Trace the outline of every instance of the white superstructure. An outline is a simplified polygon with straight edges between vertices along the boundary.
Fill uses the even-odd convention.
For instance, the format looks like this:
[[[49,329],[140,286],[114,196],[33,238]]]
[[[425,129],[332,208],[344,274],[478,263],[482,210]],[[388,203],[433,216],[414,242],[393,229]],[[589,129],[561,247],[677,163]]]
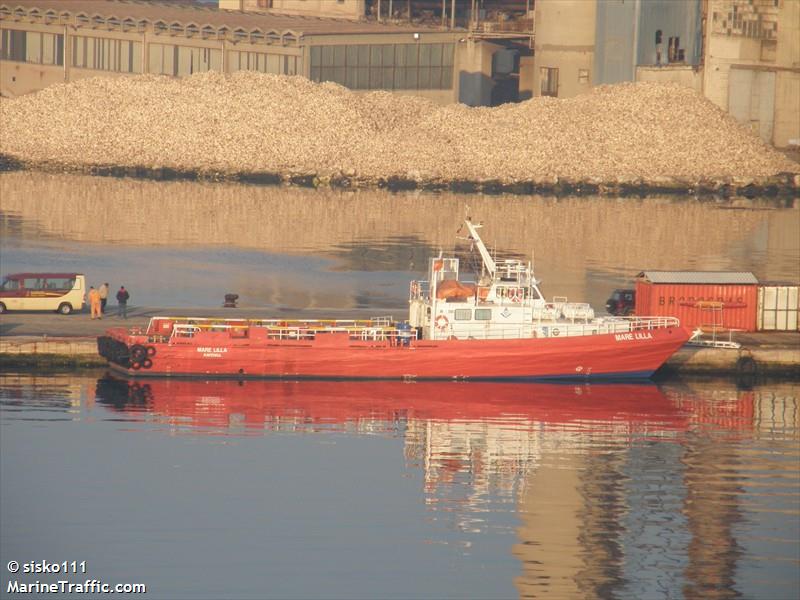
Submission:
[[[409,325],[422,329],[422,339],[505,339],[594,335],[601,333],[622,333],[653,326],[652,319],[617,317],[596,318],[592,307],[586,303],[568,302],[566,297],[555,297],[549,301],[545,299],[534,276],[532,264],[514,259],[495,261],[478,233],[480,226],[467,219],[465,223],[471,240],[477,248],[482,260],[482,271],[478,281],[459,281],[459,259],[441,256],[429,259],[428,280],[411,281]]]

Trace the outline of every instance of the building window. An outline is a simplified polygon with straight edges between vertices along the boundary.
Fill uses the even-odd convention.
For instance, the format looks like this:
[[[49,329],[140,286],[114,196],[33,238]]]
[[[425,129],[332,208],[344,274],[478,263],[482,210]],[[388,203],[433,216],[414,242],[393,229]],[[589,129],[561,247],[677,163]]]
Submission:
[[[297,62],[299,57],[279,54],[270,54],[258,52],[236,51],[229,51],[227,57],[228,59],[227,68],[230,72],[242,70],[246,70],[277,74],[294,75],[298,72]]]
[[[141,58],[141,42],[82,36],[72,36],[72,50],[71,63],[73,67],[127,73],[142,73]]]
[[[383,44],[372,45],[311,46],[310,76],[313,81],[333,81],[351,89],[418,90],[431,89],[452,89],[454,44]]]
[[[64,38],[63,34],[54,34],[8,29],[3,29],[0,36],[0,59],[5,60],[46,65],[63,65],[63,52]]]
[[[455,312],[454,317],[456,321],[467,321],[471,320],[472,313],[471,309],[456,309]]]
[[[543,67],[540,69],[541,87],[541,96],[551,96],[556,97],[558,94],[558,68],[553,68]]]
[[[148,72],[155,74],[162,74],[176,76],[187,76],[193,74],[212,70],[221,71],[221,51],[216,49],[163,44],[149,44],[149,57]]]
[[[589,70],[587,69],[579,69],[578,72],[578,82],[582,84],[589,84]]]

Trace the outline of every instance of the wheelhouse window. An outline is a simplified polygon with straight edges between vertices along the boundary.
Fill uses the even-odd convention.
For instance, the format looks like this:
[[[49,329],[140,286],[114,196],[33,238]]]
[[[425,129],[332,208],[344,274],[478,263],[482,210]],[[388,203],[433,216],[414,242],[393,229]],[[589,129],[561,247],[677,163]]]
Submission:
[[[492,313],[491,309],[475,309],[475,320],[491,320]]]

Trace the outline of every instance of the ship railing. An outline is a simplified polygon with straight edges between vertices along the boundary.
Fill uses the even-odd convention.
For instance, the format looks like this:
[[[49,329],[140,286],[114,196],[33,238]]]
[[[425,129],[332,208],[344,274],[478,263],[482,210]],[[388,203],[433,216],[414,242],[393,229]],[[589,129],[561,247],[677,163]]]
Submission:
[[[409,300],[422,300],[426,302],[430,300],[430,282],[427,280],[411,280],[409,287]]]
[[[678,327],[680,326],[680,321],[677,317],[659,316],[635,316],[633,317],[621,317],[628,320],[629,320],[633,329],[654,329]]]
[[[388,341],[395,345],[407,345],[411,339],[417,339],[417,331],[404,323],[395,324],[391,316],[387,316],[364,320],[304,320],[300,321],[274,320],[263,320],[243,322],[239,321],[220,322],[212,319],[191,319],[192,323],[171,323],[171,336],[178,338],[191,338],[201,332],[226,332],[232,337],[247,337],[252,326],[266,331],[267,339],[288,340],[315,340],[319,335],[339,333],[346,333],[352,341]]]
[[[497,270],[496,275],[500,277],[501,281],[521,283],[526,279],[529,274],[529,270],[526,264],[519,260],[515,259],[508,259],[502,262],[496,263]]]
[[[649,330],[676,327],[680,326],[679,318],[663,316],[620,316],[605,318],[602,320],[604,327],[608,329],[607,333],[619,333],[629,331]]]
[[[311,341],[328,334],[347,334],[350,341],[383,342],[388,342],[392,345],[408,345],[410,340],[419,338],[416,329],[394,326],[353,327],[310,327],[306,326],[300,327],[267,327],[267,338],[272,340]]]
[[[171,337],[181,338],[182,337],[190,338],[195,336],[194,335],[199,332],[203,330],[201,327],[195,325],[183,324],[174,324],[172,327]]]
[[[195,331],[217,331],[246,330],[252,327],[273,327],[277,326],[292,327],[308,326],[315,327],[386,327],[392,325],[394,321],[391,316],[382,316],[369,319],[349,319],[343,320],[327,319],[308,319],[298,320],[276,319],[236,319],[189,317],[152,317],[146,331],[146,335],[170,335],[177,327],[185,333]]]

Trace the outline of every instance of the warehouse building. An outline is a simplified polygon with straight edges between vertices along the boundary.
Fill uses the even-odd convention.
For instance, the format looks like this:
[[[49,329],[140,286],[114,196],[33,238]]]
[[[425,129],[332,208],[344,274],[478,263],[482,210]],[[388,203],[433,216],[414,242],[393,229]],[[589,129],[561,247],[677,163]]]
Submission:
[[[18,0],[12,3],[0,3],[0,92],[5,96],[16,96],[35,91],[52,84],[101,75],[114,76],[145,73],[178,76],[213,70],[223,72],[249,70],[288,75],[303,75],[317,81],[333,81],[357,90],[388,90],[419,95],[440,103],[457,102],[459,91],[455,48],[462,36],[458,33],[426,28],[321,18],[220,10],[215,7],[163,4],[137,1],[45,0]]]
[[[211,70],[229,73],[240,70],[304,76],[314,81],[333,81],[356,91],[381,90],[421,96],[440,104],[463,102],[470,105],[496,104],[519,99],[518,73],[519,63],[507,49],[516,42],[514,34],[471,34],[465,29],[435,27],[413,22],[384,22],[286,14],[270,11],[223,10],[211,5],[151,2],[140,0],[0,0],[0,95],[11,97],[33,92],[53,84],[97,76],[118,76],[145,73],[180,77]],[[492,91],[511,81],[514,87],[500,95]]]

